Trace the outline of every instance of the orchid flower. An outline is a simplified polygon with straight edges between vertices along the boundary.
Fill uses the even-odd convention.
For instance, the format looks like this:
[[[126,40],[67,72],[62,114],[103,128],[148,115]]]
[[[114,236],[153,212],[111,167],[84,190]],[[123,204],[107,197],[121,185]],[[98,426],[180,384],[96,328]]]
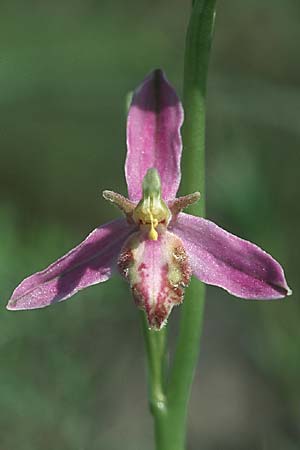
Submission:
[[[154,70],[134,92],[128,116],[127,129],[127,154],[125,170],[129,199],[112,191],[103,191],[104,198],[120,208],[125,217],[108,223],[95,229],[82,243],[44,270],[28,277],[15,289],[7,306],[11,310],[40,308],[65,300],[86,287],[108,280],[117,269],[128,282],[137,306],[145,311],[150,329],[159,330],[165,324],[173,306],[182,303],[185,288],[189,283],[192,274],[205,283],[221,287],[235,296],[247,299],[280,299],[291,293],[286,281],[283,270],[279,263],[259,247],[224,230],[209,220],[184,213],[181,211],[200,198],[199,192],[176,198],[181,178],[180,164],[182,148],[180,130],[183,120],[183,110],[178,97],[161,70]]]

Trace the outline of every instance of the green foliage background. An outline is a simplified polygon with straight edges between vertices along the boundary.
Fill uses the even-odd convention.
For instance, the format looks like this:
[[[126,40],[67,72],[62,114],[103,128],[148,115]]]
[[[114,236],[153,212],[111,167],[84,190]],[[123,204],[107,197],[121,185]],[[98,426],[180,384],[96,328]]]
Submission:
[[[12,289],[27,275],[44,267],[82,240],[92,228],[118,215],[101,197],[101,191],[107,188],[126,193],[123,169],[125,154],[125,97],[153,67],[163,67],[180,93],[182,86],[184,38],[190,1],[149,0],[121,2],[69,0],[36,1],[2,0],[0,7],[0,278],[1,310],[0,319],[0,450],[99,450],[147,450],[152,448],[152,426],[147,407],[143,346],[137,313],[125,283],[119,278],[89,289],[68,301],[45,310],[13,313],[4,309]],[[269,303],[249,302],[235,299],[215,288],[209,288],[202,351],[191,403],[189,427],[189,450],[297,450],[300,444],[300,378],[299,233],[299,140],[300,68],[299,63],[300,7],[297,1],[230,0],[219,3],[208,88],[207,151],[207,215],[225,228],[260,245],[271,253],[283,264],[294,295],[287,300]],[[170,318],[171,331],[175,337],[179,309]]]

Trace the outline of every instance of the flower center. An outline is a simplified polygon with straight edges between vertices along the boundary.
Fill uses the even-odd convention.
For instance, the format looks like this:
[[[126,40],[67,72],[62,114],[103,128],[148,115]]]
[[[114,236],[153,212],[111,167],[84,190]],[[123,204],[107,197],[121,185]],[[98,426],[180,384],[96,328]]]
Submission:
[[[177,217],[183,209],[199,200],[200,196],[199,191],[182,197],[176,198],[168,202],[168,207],[161,196],[161,183],[158,171],[154,168],[150,168],[147,172],[143,180],[142,187],[142,198],[138,204],[126,198],[120,194],[106,189],[103,193],[103,197],[122,210],[126,217],[129,224],[136,224],[144,232],[148,232],[148,240],[158,240],[159,233],[164,232],[171,222],[172,225],[177,219]]]
[[[148,238],[151,240],[158,240],[158,233],[157,228],[160,226],[166,228],[171,218],[171,214],[169,209],[161,197],[161,184],[159,174],[155,168],[150,168],[147,172],[143,180],[143,196],[133,212],[133,218],[136,224],[148,231]]]

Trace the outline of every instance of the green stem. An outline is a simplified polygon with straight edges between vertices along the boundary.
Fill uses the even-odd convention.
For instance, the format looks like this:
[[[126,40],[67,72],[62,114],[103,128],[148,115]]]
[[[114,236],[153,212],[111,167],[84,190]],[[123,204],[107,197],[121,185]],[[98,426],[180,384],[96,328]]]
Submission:
[[[184,125],[182,131],[184,148],[182,162],[182,179],[181,190],[186,193],[200,190],[202,197],[200,201],[190,207],[189,211],[191,214],[203,216],[205,209],[204,197],[205,193],[205,107],[206,89],[209,59],[212,38],[215,14],[215,6],[216,0],[194,0],[191,17],[187,32],[186,43],[184,72],[183,103],[185,115]]]
[[[184,148],[182,166],[182,193],[198,191],[202,192],[200,202],[192,206],[189,211],[193,215],[204,215],[205,208],[205,108],[206,86],[210,51],[214,24],[216,0],[194,0],[190,22],[188,28],[186,40],[183,99],[185,118],[182,135]],[[176,441],[180,443],[176,448],[180,450],[185,449],[187,411],[188,403],[195,370],[198,358],[203,319],[205,295],[205,286],[194,278],[186,292],[180,326],[180,331],[171,374],[169,381],[167,394],[170,411],[170,427],[176,431]]]
[[[167,368],[166,365],[166,340],[167,332],[165,328],[160,331],[156,331],[150,330],[144,312],[141,311],[142,328],[144,337],[147,360],[148,371],[149,407],[154,419],[155,431],[155,439],[157,443],[157,448],[161,449],[165,449],[165,440],[166,436],[165,429],[167,414],[166,383]]]
[[[172,367],[166,385],[166,334],[165,330],[157,332],[149,331],[146,321],[143,317],[143,325],[148,361],[150,407],[154,418],[155,428],[156,450],[185,450],[187,410],[190,392],[198,357],[203,318],[205,293],[204,285],[194,278],[186,291],[182,312],[179,335]],[[183,175],[181,189],[184,194],[200,191],[202,196],[200,202],[190,207],[189,213],[204,216],[205,158],[205,99],[207,75],[215,12],[215,6],[216,0],[193,0],[191,16],[187,31],[185,55],[183,101],[185,116],[183,131],[183,142],[184,146],[182,166]]]

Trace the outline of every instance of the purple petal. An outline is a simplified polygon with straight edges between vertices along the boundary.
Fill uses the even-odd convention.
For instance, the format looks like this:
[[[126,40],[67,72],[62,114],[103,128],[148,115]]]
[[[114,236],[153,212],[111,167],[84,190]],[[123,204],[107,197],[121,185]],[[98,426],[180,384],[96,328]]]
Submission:
[[[175,91],[168,82],[161,70],[154,70],[137,89],[134,94],[129,111],[127,125],[127,157],[125,167],[125,172],[128,188],[129,198],[134,201],[140,200],[142,196],[142,181],[148,169],[154,167],[158,170],[162,184],[162,194],[165,201],[174,198],[178,189],[181,177],[180,164],[182,145],[180,130],[183,120],[183,109]]]
[[[224,288],[230,293],[239,297],[251,299],[271,299],[282,298],[291,293],[286,281],[283,270],[278,262],[257,246],[227,232],[212,222],[205,219],[181,213],[173,230],[182,240],[189,256],[193,272],[201,281]]]
[[[100,283],[109,279],[121,248],[125,241],[134,229],[128,225],[124,219],[111,222],[92,231],[84,241],[64,256],[52,264],[44,270],[36,273],[27,278],[15,289],[6,309],[15,310],[41,308],[66,299],[73,295],[80,290],[94,284]]]

